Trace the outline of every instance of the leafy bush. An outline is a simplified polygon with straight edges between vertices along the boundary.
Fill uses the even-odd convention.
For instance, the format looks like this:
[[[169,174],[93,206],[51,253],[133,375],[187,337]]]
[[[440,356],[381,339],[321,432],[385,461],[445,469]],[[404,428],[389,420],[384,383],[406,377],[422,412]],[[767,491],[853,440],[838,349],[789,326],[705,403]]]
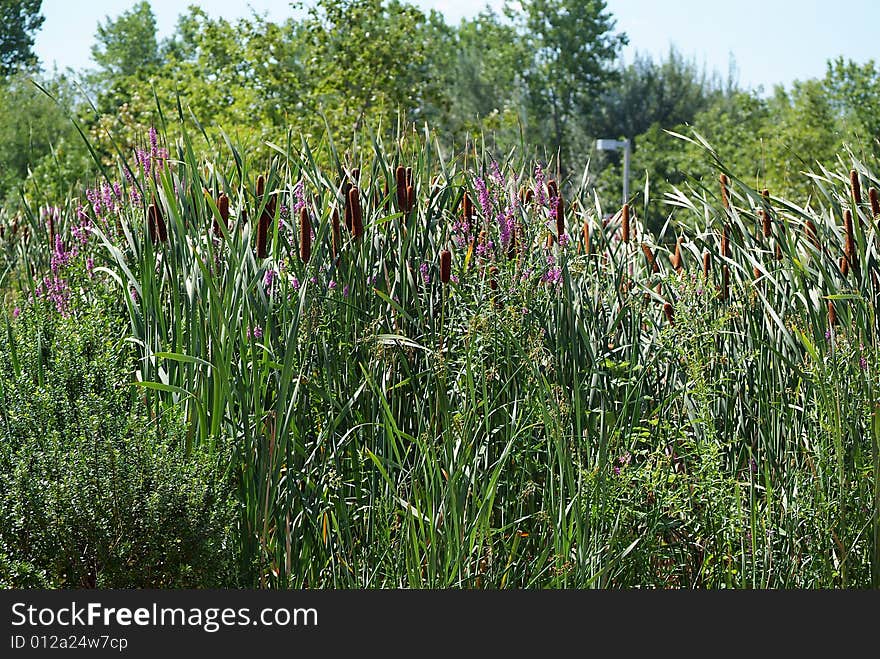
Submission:
[[[7,587],[218,587],[235,585],[236,556],[232,524],[234,511],[223,469],[229,457],[218,453],[184,454],[181,420],[168,415],[156,419],[130,387],[131,358],[112,313],[101,307],[64,318],[48,306],[33,303],[16,319],[6,320],[9,331],[0,340],[0,571],[0,585]]]

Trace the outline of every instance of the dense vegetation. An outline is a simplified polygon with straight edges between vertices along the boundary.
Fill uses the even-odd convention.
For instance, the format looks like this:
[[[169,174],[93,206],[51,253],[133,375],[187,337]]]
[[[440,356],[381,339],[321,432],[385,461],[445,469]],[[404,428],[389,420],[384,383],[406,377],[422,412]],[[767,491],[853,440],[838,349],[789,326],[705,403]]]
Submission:
[[[327,1],[280,27],[256,18],[233,26],[192,9],[169,42],[159,45],[147,4],[101,26],[94,76],[95,110],[78,107],[59,76],[38,96],[18,78],[7,83],[51,125],[63,126],[59,141],[0,217],[0,497],[0,584],[33,586],[490,587],[880,587],[880,400],[878,200],[870,113],[859,113],[875,75],[872,65],[831,64],[825,81],[809,81],[769,99],[706,81],[678,57],[613,69],[618,38],[601,2],[531,1],[507,21],[488,14],[454,28],[403,3]],[[600,191],[614,171],[584,170],[592,135],[609,134],[636,137],[636,154],[662,174],[626,206]],[[537,20],[564,7],[596,36],[584,52],[559,48],[571,25]],[[482,48],[494,38],[492,57],[511,57],[526,68],[483,64]],[[389,74],[380,96],[368,91],[380,70]],[[659,129],[691,121],[707,131],[680,128],[680,136]],[[495,113],[461,105],[491,97]],[[629,103],[627,93],[656,103]]]

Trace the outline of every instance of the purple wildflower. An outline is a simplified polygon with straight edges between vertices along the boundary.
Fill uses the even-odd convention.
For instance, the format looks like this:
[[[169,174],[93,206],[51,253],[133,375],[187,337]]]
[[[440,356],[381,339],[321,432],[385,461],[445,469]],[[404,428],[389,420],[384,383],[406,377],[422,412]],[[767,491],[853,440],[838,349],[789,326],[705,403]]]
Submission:
[[[17,319],[20,316],[21,310],[17,305],[12,311],[12,315],[13,319]]]
[[[429,266],[427,262],[421,264],[420,269],[421,275],[424,283],[429,284],[431,280],[429,269]]]
[[[293,290],[298,291],[299,290],[301,285],[300,282],[296,276],[294,276],[293,278],[292,276],[291,286]]]
[[[334,290],[337,286],[337,282],[336,284],[335,280],[330,280],[328,283],[328,289],[330,290]]]
[[[349,285],[346,284],[343,288],[342,295],[343,293],[343,297],[348,297],[350,290]]]
[[[543,170],[540,164],[536,164],[535,171],[535,198],[538,205],[543,207],[546,203],[546,200],[544,188],[544,184],[545,178]]]
[[[271,295],[272,291],[273,291],[274,283],[278,276],[278,272],[271,268],[266,270],[263,281],[265,290],[267,294]]]
[[[474,182],[474,185],[477,191],[480,205],[483,213],[485,217],[490,217],[492,211],[490,195],[485,182],[481,177],[477,177]]]

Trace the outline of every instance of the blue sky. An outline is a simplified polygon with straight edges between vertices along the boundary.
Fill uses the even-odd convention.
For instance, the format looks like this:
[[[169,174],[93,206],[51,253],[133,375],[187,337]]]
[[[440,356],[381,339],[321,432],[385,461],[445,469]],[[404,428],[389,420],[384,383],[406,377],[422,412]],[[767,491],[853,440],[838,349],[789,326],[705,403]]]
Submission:
[[[726,77],[733,57],[739,82],[750,89],[762,86],[767,93],[778,83],[789,85],[793,80],[823,76],[827,59],[842,56],[861,62],[880,58],[877,36],[880,25],[880,3],[875,0],[851,0],[835,7],[826,0],[737,0],[730,2],[706,0],[607,0],[607,6],[617,21],[617,29],[628,34],[631,43],[623,52],[624,59],[631,60],[636,51],[661,56],[674,44],[678,50],[701,65]],[[108,16],[114,17],[132,6],[136,0],[43,0],[43,11],[46,21],[36,40],[36,52],[47,69],[52,67],[81,69],[91,66],[90,51],[97,25]],[[201,4],[211,15],[232,18],[248,15],[251,8],[278,21],[292,14],[288,0],[151,0],[162,37],[172,32],[178,15],[188,3]],[[474,15],[488,4],[497,9],[504,5],[502,0],[410,0],[421,7],[439,9],[451,23]]]

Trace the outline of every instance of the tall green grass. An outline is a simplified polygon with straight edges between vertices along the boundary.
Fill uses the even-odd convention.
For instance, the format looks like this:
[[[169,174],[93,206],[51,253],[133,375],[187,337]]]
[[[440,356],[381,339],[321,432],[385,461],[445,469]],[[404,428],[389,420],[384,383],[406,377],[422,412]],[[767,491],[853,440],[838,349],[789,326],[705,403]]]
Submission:
[[[119,181],[128,166],[141,199],[93,228],[99,261],[95,275],[115,279],[141,359],[133,379],[151,406],[158,424],[171,409],[185,416],[188,430],[180,450],[187,453],[232,445],[230,471],[238,486],[241,571],[260,587],[880,587],[880,507],[877,402],[877,224],[868,202],[854,199],[848,170],[855,170],[864,189],[879,185],[876,175],[848,156],[840,170],[812,174],[818,195],[805,206],[756,191],[718,162],[726,188],[697,182],[668,196],[674,212],[660,237],[645,231],[634,209],[627,242],[622,239],[620,211],[609,215],[595,203],[588,177],[563,183],[566,242],[536,191],[535,164],[513,154],[499,160],[497,180],[491,154],[475,148],[446,155],[430,137],[403,131],[392,144],[366,135],[341,150],[329,139],[311,147],[292,138],[256,162],[225,136],[209,152],[197,153],[194,140],[211,142],[199,126],[180,123],[164,169],[144,176],[133,161],[120,162]],[[6,242],[24,289],[47,262],[35,242],[44,229],[34,213],[30,243]],[[345,227],[346,184],[358,188],[365,235],[358,239]],[[315,236],[307,263],[300,258],[299,185]],[[454,239],[465,194],[476,206],[473,241]],[[412,168],[413,208],[398,202],[396,168]],[[167,241],[151,239],[146,205],[157,204],[167,228]],[[496,215],[508,208],[518,231],[513,250],[504,245]],[[849,273],[840,270],[848,242],[841,225],[845,209],[854,217]],[[487,217],[480,208],[477,178],[488,181],[495,210]],[[452,251],[452,280],[440,282],[440,251]],[[260,221],[269,225],[267,257],[255,254]],[[339,253],[333,249],[333,213],[343,224]],[[217,208],[221,192],[230,199],[228,223]],[[69,231],[75,204],[68,203],[62,231]],[[672,266],[676,239],[680,239],[681,271]],[[769,216],[770,236],[762,234],[762,212]],[[516,203],[526,188],[535,193],[530,202]]]

